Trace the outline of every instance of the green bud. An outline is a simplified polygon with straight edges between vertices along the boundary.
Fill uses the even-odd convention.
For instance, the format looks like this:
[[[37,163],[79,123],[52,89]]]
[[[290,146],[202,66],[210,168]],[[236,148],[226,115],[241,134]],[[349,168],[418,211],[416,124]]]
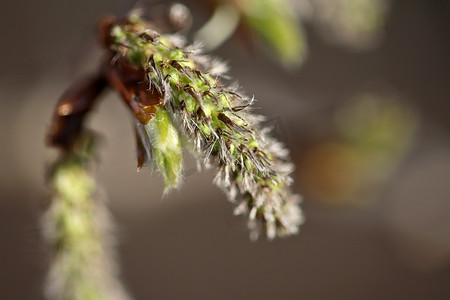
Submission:
[[[177,187],[178,185],[181,172],[182,160],[182,153],[180,139],[177,129],[174,126],[165,108],[159,107],[154,117],[145,126],[152,148],[152,152],[154,157],[154,161],[164,176],[166,190],[173,187]]]

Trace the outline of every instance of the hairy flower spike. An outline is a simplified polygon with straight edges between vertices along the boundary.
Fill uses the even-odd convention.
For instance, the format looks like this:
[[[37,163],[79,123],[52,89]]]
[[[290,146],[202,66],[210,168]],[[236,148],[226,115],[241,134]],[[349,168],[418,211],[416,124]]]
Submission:
[[[178,133],[182,134],[193,146],[195,154],[207,165],[215,165],[219,171],[214,181],[228,196],[229,200],[236,204],[235,215],[247,214],[249,218],[249,226],[252,230],[251,237],[256,238],[261,229],[269,239],[279,236],[285,236],[297,233],[299,225],[304,221],[298,204],[300,200],[299,196],[292,194],[289,188],[293,166],[288,160],[288,152],[282,144],[270,138],[265,130],[258,130],[261,117],[251,113],[249,106],[253,100],[239,93],[236,89],[225,86],[222,82],[222,77],[217,74],[212,75],[215,61],[208,57],[195,55],[194,51],[185,49],[173,42],[170,36],[159,35],[142,19],[134,15],[125,21],[118,23],[111,30],[112,43],[109,49],[139,70],[145,70],[149,93],[154,92],[161,93],[163,100],[156,113],[148,123],[138,123],[138,130],[142,145],[151,147],[147,157],[152,156],[163,173],[166,180],[166,188],[176,186],[181,168],[181,155]],[[172,121],[178,128],[173,127]]]

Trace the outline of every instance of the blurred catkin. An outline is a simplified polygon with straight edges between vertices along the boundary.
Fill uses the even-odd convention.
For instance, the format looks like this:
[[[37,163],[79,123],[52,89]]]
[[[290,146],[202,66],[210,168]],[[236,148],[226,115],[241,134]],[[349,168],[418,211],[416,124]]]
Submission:
[[[110,215],[99,194],[95,181],[90,170],[93,150],[92,141],[93,137],[86,135],[82,135],[80,140],[72,152],[66,153],[54,164],[49,179],[53,194],[51,201],[42,221],[44,237],[51,248],[51,264],[47,279],[46,292],[48,299],[81,300],[107,300],[111,299],[124,300],[128,298],[117,278],[117,272],[112,251],[114,241],[111,236],[112,222]]]
[[[238,29],[244,29],[245,32],[260,37],[269,47],[274,54],[271,56],[288,68],[298,66],[303,63],[307,56],[308,48],[305,34],[297,15],[289,0],[203,0],[216,8],[210,20],[201,28],[197,34],[197,38],[205,43],[206,50],[214,49],[220,45]]]

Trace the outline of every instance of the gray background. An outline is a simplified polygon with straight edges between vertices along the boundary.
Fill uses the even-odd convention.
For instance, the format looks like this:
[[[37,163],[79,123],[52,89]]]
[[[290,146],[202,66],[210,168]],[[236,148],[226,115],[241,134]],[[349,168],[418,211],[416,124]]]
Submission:
[[[231,205],[212,183],[213,172],[189,173],[180,191],[175,191],[161,201],[162,179],[146,170],[138,174],[135,170],[134,144],[130,116],[115,94],[109,93],[98,107],[91,120],[91,125],[105,137],[98,169],[99,178],[110,199],[110,207],[117,222],[120,242],[119,256],[124,280],[131,294],[137,299],[450,299],[450,145],[449,141],[450,111],[448,75],[449,67],[449,6],[447,1],[393,1],[383,44],[375,50],[361,53],[352,52],[326,43],[308,26],[310,57],[299,71],[286,72],[265,54],[252,54],[234,40],[218,51],[218,55],[230,62],[233,74],[249,94],[256,94],[262,113],[278,121],[281,129],[277,134],[291,149],[294,160],[298,161],[304,141],[329,115],[330,109],[357,91],[369,86],[386,86],[402,95],[420,116],[420,128],[413,147],[399,169],[371,204],[359,206],[329,206],[305,197],[303,206],[307,220],[298,236],[286,240],[249,242],[244,224],[232,215]],[[41,288],[48,258],[39,236],[39,219],[47,194],[44,181],[45,167],[57,154],[44,148],[43,139],[55,102],[68,85],[86,71],[94,70],[101,54],[96,45],[93,29],[98,18],[106,12],[125,12],[132,4],[125,1],[30,1],[8,1],[2,1],[0,62],[0,299],[43,299]],[[205,14],[197,4],[192,6],[200,24]],[[188,159],[186,169],[191,171],[195,164]]]

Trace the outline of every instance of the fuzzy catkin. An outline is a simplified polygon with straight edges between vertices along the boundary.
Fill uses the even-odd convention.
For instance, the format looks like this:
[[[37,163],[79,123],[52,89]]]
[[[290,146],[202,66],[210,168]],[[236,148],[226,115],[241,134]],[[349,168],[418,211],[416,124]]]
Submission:
[[[67,153],[54,165],[49,179],[53,194],[50,204],[42,219],[44,238],[51,248],[50,270],[47,277],[46,292],[47,299],[82,300],[125,300],[129,299],[118,278],[112,247],[114,241],[111,235],[113,224],[110,214],[98,193],[96,183],[89,169],[89,163],[90,157],[77,150],[75,152]]]
[[[235,88],[222,84],[224,66],[216,60],[204,55],[200,55],[196,47],[184,48],[175,42],[171,36],[161,36],[151,29],[151,25],[136,15],[130,15],[127,21],[113,27],[110,33],[114,41],[110,49],[136,67],[145,70],[150,91],[155,90],[163,95],[164,101],[158,109],[168,112],[180,135],[184,136],[194,150],[196,157],[208,166],[214,166],[219,170],[213,182],[227,194],[230,201],[235,203],[235,215],[246,214],[249,219],[248,223],[251,230],[251,238],[255,240],[262,231],[269,239],[296,234],[303,219],[299,205],[300,197],[292,193],[290,187],[292,181],[291,174],[293,167],[288,158],[288,150],[280,143],[269,136],[267,129],[260,129],[261,116],[252,113],[250,106],[254,100],[243,95]],[[150,134],[143,134],[140,129],[142,144],[154,148],[158,148],[154,140],[148,141]],[[175,176],[166,174],[166,170],[160,168],[166,180]],[[174,182],[166,182],[166,186],[175,186]],[[158,157],[152,157],[159,166]]]

